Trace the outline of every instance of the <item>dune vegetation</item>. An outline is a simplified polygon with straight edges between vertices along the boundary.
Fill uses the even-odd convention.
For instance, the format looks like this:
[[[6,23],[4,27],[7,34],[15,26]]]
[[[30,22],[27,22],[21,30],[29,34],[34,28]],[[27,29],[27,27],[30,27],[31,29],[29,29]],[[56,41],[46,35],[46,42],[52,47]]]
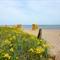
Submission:
[[[0,27],[0,60],[47,60],[48,58],[48,46],[46,42],[47,41],[41,40],[43,39],[38,39],[36,36],[30,35],[24,32],[19,28],[13,27]]]

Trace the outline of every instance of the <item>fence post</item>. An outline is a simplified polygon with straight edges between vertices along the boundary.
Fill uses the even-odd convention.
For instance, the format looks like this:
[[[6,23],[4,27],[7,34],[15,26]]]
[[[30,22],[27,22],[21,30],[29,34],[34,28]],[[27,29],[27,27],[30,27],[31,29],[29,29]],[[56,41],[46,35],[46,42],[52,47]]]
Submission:
[[[37,38],[41,39],[42,31],[42,29],[40,27]]]

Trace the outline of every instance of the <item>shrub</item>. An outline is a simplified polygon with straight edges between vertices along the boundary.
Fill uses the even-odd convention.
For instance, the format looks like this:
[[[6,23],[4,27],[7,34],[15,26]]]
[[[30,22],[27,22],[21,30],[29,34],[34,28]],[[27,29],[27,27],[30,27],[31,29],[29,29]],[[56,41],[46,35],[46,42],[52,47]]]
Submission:
[[[45,41],[43,40],[38,39],[38,38],[32,35],[30,35],[26,33],[21,30],[18,30],[16,27],[15,30],[13,26],[12,28],[10,27],[0,27],[0,60],[41,60],[39,59],[44,60],[46,60],[48,56],[48,47]]]

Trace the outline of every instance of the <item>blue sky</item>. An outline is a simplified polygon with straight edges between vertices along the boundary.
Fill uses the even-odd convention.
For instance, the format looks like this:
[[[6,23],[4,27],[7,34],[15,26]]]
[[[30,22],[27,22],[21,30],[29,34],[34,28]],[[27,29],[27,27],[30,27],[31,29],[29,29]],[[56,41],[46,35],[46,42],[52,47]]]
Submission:
[[[60,0],[0,0],[0,25],[2,25],[9,24],[7,25],[14,24],[18,24],[29,25],[35,23],[35,24],[46,25],[53,25],[51,24],[55,25],[59,25],[60,23]]]

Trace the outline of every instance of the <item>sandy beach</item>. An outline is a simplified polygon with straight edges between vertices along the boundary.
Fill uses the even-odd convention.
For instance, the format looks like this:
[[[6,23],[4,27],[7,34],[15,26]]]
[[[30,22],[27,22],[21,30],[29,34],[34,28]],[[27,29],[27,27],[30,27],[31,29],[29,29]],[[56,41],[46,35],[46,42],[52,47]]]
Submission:
[[[60,29],[42,29],[42,38],[48,42],[46,43],[50,43],[48,44],[52,46],[51,48],[51,51],[52,55],[57,55],[57,53],[60,53]],[[36,36],[38,35],[38,31],[40,30],[36,30],[34,31],[30,29],[25,30],[27,29],[24,29],[24,31],[30,34],[32,34]]]
[[[48,42],[52,47],[52,53],[56,55],[56,53],[60,52],[60,29],[42,29],[42,38]]]

